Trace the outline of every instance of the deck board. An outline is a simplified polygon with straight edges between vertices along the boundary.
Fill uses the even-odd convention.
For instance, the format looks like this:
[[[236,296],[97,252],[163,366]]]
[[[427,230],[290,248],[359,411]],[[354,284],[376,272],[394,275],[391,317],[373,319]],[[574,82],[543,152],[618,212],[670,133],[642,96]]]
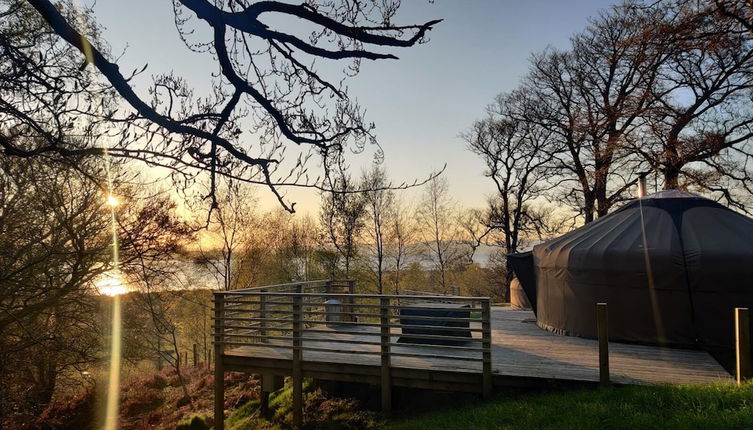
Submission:
[[[558,335],[541,329],[532,321],[534,313],[493,306],[491,315],[492,331],[492,370],[495,376],[568,381],[597,382],[599,377],[597,341]],[[705,351],[666,348],[610,342],[609,346],[611,378],[613,382],[627,384],[732,383],[733,378]],[[355,327],[350,334],[309,333],[303,343],[304,347],[321,347],[351,351],[347,353],[303,351],[303,360],[307,362],[380,366],[379,345],[362,345],[332,342],[331,339],[353,339],[379,342],[374,327]],[[440,371],[464,374],[481,372],[481,363],[454,359],[392,356],[392,368]],[[225,351],[225,356],[286,360],[292,360],[291,350],[259,345],[230,348]],[[391,352],[427,353],[426,347],[394,346]],[[467,356],[475,353],[468,351],[450,351],[454,356]],[[393,330],[393,341],[397,340],[400,331]]]

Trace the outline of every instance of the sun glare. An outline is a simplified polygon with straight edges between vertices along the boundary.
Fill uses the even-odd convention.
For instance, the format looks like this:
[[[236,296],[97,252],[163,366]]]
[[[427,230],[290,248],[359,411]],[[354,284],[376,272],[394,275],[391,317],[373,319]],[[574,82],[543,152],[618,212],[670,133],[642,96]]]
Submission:
[[[129,291],[124,281],[121,273],[116,271],[105,273],[99,280],[95,282],[95,285],[100,294],[113,297],[127,293]]]
[[[108,195],[106,201],[107,205],[111,207],[115,207],[119,205],[119,201],[116,197],[112,195]]]

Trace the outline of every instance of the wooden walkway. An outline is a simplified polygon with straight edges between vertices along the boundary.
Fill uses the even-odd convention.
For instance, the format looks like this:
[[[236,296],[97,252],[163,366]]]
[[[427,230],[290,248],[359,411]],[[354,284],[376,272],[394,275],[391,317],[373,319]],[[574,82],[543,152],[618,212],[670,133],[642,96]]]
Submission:
[[[599,381],[598,341],[557,335],[536,327],[532,312],[493,307],[491,315],[493,383],[495,387],[546,384],[556,381],[587,383],[594,383]],[[620,384],[658,384],[733,383],[733,378],[705,351],[674,349],[616,343],[609,344],[611,381]],[[308,333],[302,346],[330,350],[336,349],[363,352],[346,354],[327,351],[304,351],[302,359],[303,376],[355,382],[379,383],[380,373],[379,346],[335,341],[340,340],[373,340],[373,332],[379,328],[358,326],[346,333]],[[457,391],[478,392],[482,363],[462,359],[470,353],[443,346],[435,349],[445,357],[420,357],[396,356],[392,358],[391,367],[393,385],[421,388],[450,389]],[[289,375],[292,363],[292,350],[275,347],[274,342],[268,346],[258,344],[226,349],[222,358],[226,370],[248,371],[278,375]],[[410,353],[416,346],[395,346],[392,351]],[[399,337],[399,329],[393,329],[391,335],[396,342]],[[425,353],[427,347],[422,345],[421,350]]]

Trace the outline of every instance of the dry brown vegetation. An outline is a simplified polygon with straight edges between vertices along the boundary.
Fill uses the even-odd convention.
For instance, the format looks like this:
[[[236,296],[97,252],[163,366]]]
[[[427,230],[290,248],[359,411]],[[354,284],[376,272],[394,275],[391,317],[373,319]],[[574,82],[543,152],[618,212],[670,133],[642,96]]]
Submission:
[[[185,397],[177,374],[172,367],[148,375],[131,378],[124,383],[121,390],[121,429],[126,430],[157,429],[175,429],[182,420],[193,415],[211,415],[213,400],[213,372],[204,366],[191,366],[184,368],[183,373],[191,399],[191,403]],[[84,430],[97,428],[97,416],[101,402],[96,387],[66,398],[57,400],[46,410],[34,425],[35,429],[57,429]],[[258,376],[229,372],[225,374],[226,395],[225,400],[225,408],[230,411],[258,398]]]

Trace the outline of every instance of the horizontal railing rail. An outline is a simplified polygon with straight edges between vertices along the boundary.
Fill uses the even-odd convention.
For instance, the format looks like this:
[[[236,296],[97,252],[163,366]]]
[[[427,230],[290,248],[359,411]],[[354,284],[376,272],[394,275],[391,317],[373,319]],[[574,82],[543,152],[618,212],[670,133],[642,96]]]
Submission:
[[[294,374],[309,352],[380,357],[379,364],[388,375],[394,359],[428,359],[446,364],[451,361],[480,363],[477,369],[483,374],[483,391],[491,390],[491,331],[489,298],[455,296],[354,294],[354,281],[333,281],[327,280],[283,284],[214,293],[215,314],[215,343],[217,348],[259,346],[288,351],[293,362]],[[407,360],[408,366],[422,366],[421,361]]]
[[[352,290],[355,284],[353,280],[315,280],[311,281],[306,281],[287,283],[269,285],[256,287],[248,287],[241,289],[218,292],[221,293],[230,293],[262,291],[271,291],[284,292],[287,290],[293,292],[298,289],[302,288],[305,290],[309,289],[328,288],[348,288]]]
[[[246,355],[263,354],[261,347],[274,349],[275,357],[290,357],[294,421],[299,428],[303,420],[303,362],[306,358],[322,360],[336,366],[340,363],[372,364],[379,367],[382,404],[385,411],[391,411],[392,366],[396,365],[409,368],[432,368],[435,363],[446,369],[469,371],[481,370],[481,393],[488,399],[492,389],[491,352],[491,311],[489,298],[418,294],[400,295],[356,294],[354,281],[325,280],[283,284],[214,292],[214,338],[217,375],[222,373],[225,348],[253,348]],[[222,398],[222,378],[215,381],[216,398]],[[222,401],[216,404],[215,416],[222,417]],[[481,367],[469,368],[469,362]]]

